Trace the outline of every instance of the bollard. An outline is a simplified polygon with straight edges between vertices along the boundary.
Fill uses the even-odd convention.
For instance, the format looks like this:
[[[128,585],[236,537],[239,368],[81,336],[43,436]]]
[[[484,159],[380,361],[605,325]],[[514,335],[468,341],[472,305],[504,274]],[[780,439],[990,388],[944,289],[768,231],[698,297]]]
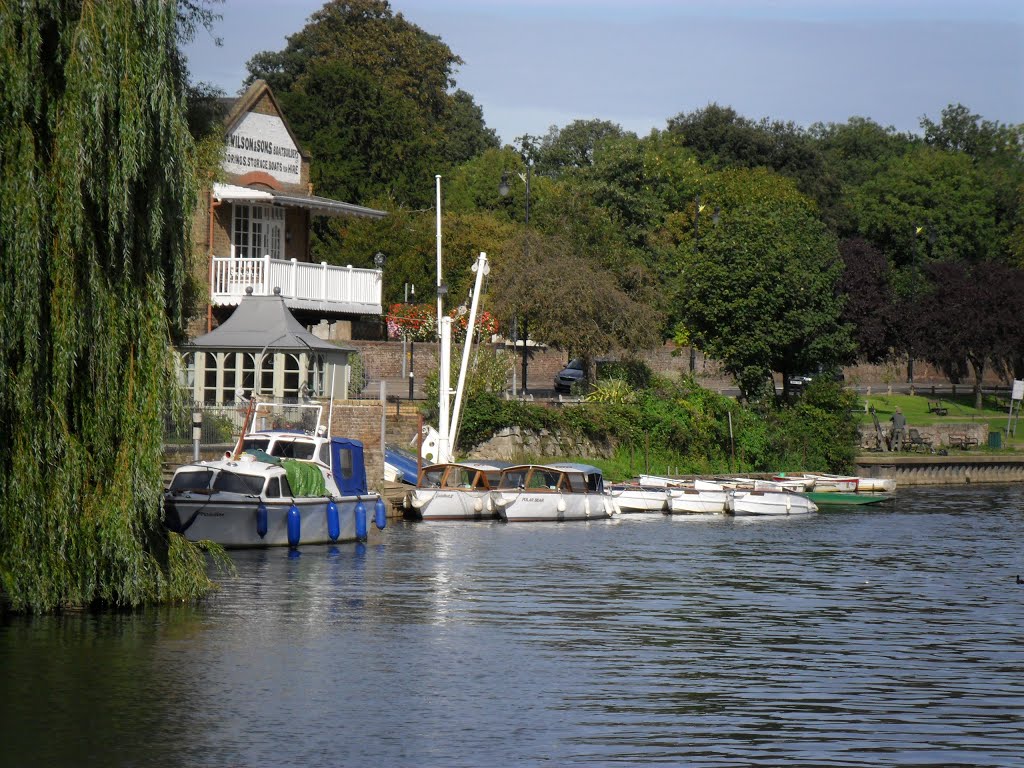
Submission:
[[[193,448],[193,461],[199,461],[200,457],[200,450],[202,423],[202,411],[197,408],[192,411],[192,426]]]

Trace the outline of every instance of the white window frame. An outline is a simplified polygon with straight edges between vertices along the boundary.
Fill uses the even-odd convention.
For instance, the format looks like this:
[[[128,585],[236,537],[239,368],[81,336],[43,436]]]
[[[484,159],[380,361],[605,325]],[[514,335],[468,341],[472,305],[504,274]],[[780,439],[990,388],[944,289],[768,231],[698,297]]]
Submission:
[[[232,241],[235,258],[258,258],[267,255],[275,259],[283,259],[284,249],[285,211],[282,207],[245,203],[235,203],[232,207]]]

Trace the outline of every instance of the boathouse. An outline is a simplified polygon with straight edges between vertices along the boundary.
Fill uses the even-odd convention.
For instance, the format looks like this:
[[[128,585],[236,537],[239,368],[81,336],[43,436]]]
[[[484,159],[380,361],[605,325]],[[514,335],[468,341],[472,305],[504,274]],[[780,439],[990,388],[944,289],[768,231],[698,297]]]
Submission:
[[[195,328],[196,332],[209,332],[229,317],[245,295],[278,296],[303,326],[318,326],[318,335],[345,340],[352,337],[352,325],[363,318],[382,316],[382,270],[312,261],[310,227],[316,217],[385,217],[385,212],[316,195],[310,180],[310,156],[301,147],[268,84],[258,79],[237,99],[225,100],[225,152],[222,167],[222,178],[205,190],[193,222],[194,239],[203,252],[197,261],[206,267],[201,279],[209,286],[205,328]]]

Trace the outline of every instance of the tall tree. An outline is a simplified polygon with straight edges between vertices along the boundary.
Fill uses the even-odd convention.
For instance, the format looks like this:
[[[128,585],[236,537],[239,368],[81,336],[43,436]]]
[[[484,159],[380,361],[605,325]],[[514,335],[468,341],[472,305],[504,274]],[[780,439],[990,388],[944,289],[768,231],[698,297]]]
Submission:
[[[709,103],[704,109],[678,115],[668,121],[668,131],[681,137],[685,145],[693,149],[701,161],[716,169],[733,168],[769,168],[796,181],[799,190],[817,202],[823,219],[834,227],[838,214],[831,213],[840,200],[840,187],[836,178],[829,174],[819,147],[810,133],[791,122],[774,121],[764,118],[756,122],[737,114],[732,108]]]
[[[709,178],[702,199],[720,209],[720,224],[702,234],[699,247],[682,251],[680,285],[683,322],[700,347],[734,377],[745,399],[759,398],[769,391],[772,371],[788,373],[846,362],[854,350],[847,327],[841,323],[842,303],[835,288],[842,269],[835,240],[817,217],[815,206],[784,177],[762,170],[726,171]]]
[[[1020,353],[1020,319],[1024,312],[1024,270],[995,263],[969,264],[962,262],[943,262],[928,266],[927,271],[930,287],[919,299],[915,312],[916,348],[923,357],[937,366],[955,383],[972,373],[976,408],[982,407],[981,385],[987,369],[1005,374]]]
[[[0,459],[0,586],[15,609],[43,610],[100,603],[126,605],[196,596],[209,587],[202,555],[180,537],[165,532],[161,522],[163,410],[176,382],[169,340],[183,333],[183,285],[187,274],[188,225],[196,198],[191,166],[192,146],[184,116],[184,80],[176,43],[178,6],[161,0],[114,0],[102,3],[40,2],[0,5],[0,243],[0,429],[8,446]]]
[[[868,362],[877,363],[888,359],[899,345],[898,329],[901,325],[900,308],[895,298],[890,281],[890,266],[884,255],[864,239],[855,238],[842,241],[839,246],[844,268],[838,287],[839,291],[845,298],[842,320],[851,326],[859,357]]]
[[[432,200],[432,177],[498,143],[496,135],[484,125],[482,112],[465,91],[448,92],[455,85],[454,70],[463,61],[440,39],[393,12],[387,0],[331,0],[311,16],[308,25],[290,37],[284,50],[260,52],[249,61],[250,81],[259,78],[267,81],[281,100],[297,134],[316,159],[322,193],[361,201],[370,196],[393,198],[397,204],[424,206]],[[362,197],[351,196],[355,189]]]
[[[595,120],[576,120],[561,128],[552,125],[547,134],[540,140],[538,148],[537,167],[538,173],[557,176],[569,169],[587,168],[593,164],[597,146],[603,141],[609,138],[620,138],[627,134],[618,124],[609,121]]]

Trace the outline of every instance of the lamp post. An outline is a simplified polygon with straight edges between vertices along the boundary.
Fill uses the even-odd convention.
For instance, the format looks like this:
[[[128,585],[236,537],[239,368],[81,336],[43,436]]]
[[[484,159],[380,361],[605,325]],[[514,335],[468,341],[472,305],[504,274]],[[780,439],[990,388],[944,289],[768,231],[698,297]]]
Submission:
[[[527,230],[527,236],[524,247],[528,257],[529,245],[528,233],[530,221],[530,195],[532,171],[532,160],[527,160],[526,164],[527,168],[525,174],[518,174],[525,183],[525,223]],[[528,318],[525,313],[522,318],[521,334],[522,342],[522,396],[526,396],[528,392],[527,383],[528,361],[527,343],[528,333]],[[508,171],[503,171],[498,190],[501,197],[507,197],[510,192]]]
[[[698,255],[700,248],[700,216],[707,204],[702,203],[699,195],[695,197],[694,246],[694,255]],[[693,343],[693,339],[690,339],[690,352],[689,369],[692,375],[695,371],[695,364],[696,360],[695,347]],[[712,215],[712,223],[717,226],[720,219],[720,208],[716,206]]]
[[[408,340],[408,330],[403,328],[403,350],[402,375],[406,376],[406,344],[408,341],[408,377],[409,393],[408,398],[410,401],[414,399],[414,340]],[[415,285],[406,283],[404,287],[404,303],[408,306],[415,303]]]

